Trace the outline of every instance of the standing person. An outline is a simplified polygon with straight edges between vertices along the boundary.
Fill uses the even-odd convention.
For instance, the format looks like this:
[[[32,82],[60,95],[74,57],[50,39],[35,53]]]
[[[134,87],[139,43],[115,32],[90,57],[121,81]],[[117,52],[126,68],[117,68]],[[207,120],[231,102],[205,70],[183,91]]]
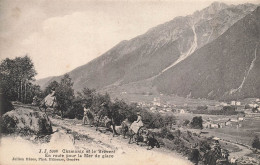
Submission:
[[[87,106],[85,104],[84,106],[83,110],[84,109],[83,124],[84,125],[89,124],[92,128],[93,118],[92,120],[93,117],[91,112],[89,108],[85,107]]]
[[[191,149],[190,158],[189,159],[196,165],[198,165],[200,158],[200,154],[198,149],[197,144],[193,145],[195,146],[191,145]]]

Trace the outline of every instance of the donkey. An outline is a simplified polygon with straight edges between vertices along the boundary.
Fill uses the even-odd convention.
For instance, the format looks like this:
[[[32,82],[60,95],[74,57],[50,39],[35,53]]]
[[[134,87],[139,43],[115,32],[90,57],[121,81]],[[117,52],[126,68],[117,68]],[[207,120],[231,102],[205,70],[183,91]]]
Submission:
[[[128,119],[125,119],[121,124],[121,133],[122,133],[124,138],[127,138],[125,137],[127,133],[128,131],[129,133],[129,129],[131,125],[131,122],[128,121]]]
[[[97,131],[100,124],[102,120],[102,119],[107,118],[110,120],[110,121],[106,123],[106,127],[110,129],[112,128],[109,126],[113,125],[112,126],[113,137],[119,133],[116,132],[115,125],[116,125],[115,122],[115,115],[111,109],[110,109],[106,103],[102,103],[104,104],[101,104],[101,109],[96,115],[94,120],[95,120],[96,131]]]
[[[127,132],[129,133],[129,144],[134,140],[138,146],[140,141],[146,144],[147,146],[147,150],[153,149],[156,145],[157,148],[160,148],[160,144],[159,143],[152,133],[146,128],[145,127],[141,127],[139,128],[137,133],[134,132],[131,128],[131,124],[127,119],[123,121],[121,125],[122,129],[122,132],[124,136],[124,139]]]

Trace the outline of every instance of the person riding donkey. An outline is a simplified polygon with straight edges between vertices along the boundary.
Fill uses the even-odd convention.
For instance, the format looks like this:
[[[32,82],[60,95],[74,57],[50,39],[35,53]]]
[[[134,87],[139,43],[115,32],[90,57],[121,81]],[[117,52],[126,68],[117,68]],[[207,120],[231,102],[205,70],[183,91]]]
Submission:
[[[137,144],[139,143],[137,142],[141,139],[138,139],[142,137],[139,135],[145,133],[142,131],[140,131],[140,128],[143,127],[142,117],[141,116],[140,112],[137,112],[137,120],[133,122],[130,126],[129,131],[130,136],[129,141],[128,143],[130,144],[133,139],[134,139]]]
[[[39,107],[40,111],[42,107],[43,108],[45,109],[45,113],[46,113],[46,109],[49,107],[51,108],[55,108],[57,105],[55,90],[55,88],[52,88],[50,94],[45,97],[42,102],[40,106]]]
[[[137,120],[132,123],[130,127],[131,130],[135,132],[133,133],[136,133],[137,135],[139,128],[143,126],[142,118],[140,112],[137,112]]]

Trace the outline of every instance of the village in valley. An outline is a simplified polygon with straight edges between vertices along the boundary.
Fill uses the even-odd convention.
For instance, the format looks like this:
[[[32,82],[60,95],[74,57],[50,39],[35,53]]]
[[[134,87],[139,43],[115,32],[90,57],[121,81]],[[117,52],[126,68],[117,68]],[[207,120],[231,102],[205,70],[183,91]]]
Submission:
[[[260,99],[258,98],[245,99],[240,101],[232,101],[224,102],[208,101],[204,99],[204,101],[198,100],[193,104],[190,102],[189,104],[185,103],[182,104],[183,101],[179,102],[177,101],[175,105],[170,101],[165,101],[159,97],[154,97],[152,102],[138,102],[138,106],[144,108],[148,109],[154,113],[169,114],[173,113],[176,117],[176,123],[174,123],[175,126],[184,122],[184,119],[191,119],[195,116],[200,115],[203,117],[203,128],[206,129],[236,128],[234,129],[242,128],[244,121],[249,121],[260,120]],[[199,104],[203,101],[204,103]],[[255,126],[258,127],[258,125]]]
[[[190,116],[194,116],[200,114],[204,114],[203,123],[203,128],[222,128],[226,126],[230,126],[241,127],[244,120],[256,119],[260,118],[260,99],[258,98],[247,99],[240,101],[218,102],[214,102],[210,104],[198,105],[198,102],[194,105],[185,103],[183,104],[179,103],[175,104],[171,104],[171,103],[163,100],[159,97],[154,97],[152,102],[138,102],[138,106],[144,108],[149,109],[150,111],[155,113],[158,112],[163,114],[168,113],[173,113],[178,116]],[[217,111],[221,110],[226,111],[233,111],[238,113],[235,115],[230,114],[229,116],[222,117],[218,119],[207,117],[207,115],[223,115],[226,113],[221,112],[218,114],[214,113],[215,109]]]

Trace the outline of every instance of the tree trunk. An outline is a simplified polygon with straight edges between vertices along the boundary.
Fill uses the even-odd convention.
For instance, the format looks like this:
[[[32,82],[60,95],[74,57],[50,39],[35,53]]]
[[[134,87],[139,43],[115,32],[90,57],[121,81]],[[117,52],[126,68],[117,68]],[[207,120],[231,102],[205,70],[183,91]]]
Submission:
[[[27,85],[26,87],[26,80],[25,82],[25,87],[24,92],[25,90],[24,95],[24,99],[25,97],[24,102],[27,103],[26,91],[27,89],[26,90]]]
[[[17,99],[19,102],[19,96],[20,98],[19,91],[19,87],[20,89],[19,84],[17,84]]]
[[[20,89],[20,102],[24,102],[21,100],[23,99],[22,94],[22,82],[21,80]]]

